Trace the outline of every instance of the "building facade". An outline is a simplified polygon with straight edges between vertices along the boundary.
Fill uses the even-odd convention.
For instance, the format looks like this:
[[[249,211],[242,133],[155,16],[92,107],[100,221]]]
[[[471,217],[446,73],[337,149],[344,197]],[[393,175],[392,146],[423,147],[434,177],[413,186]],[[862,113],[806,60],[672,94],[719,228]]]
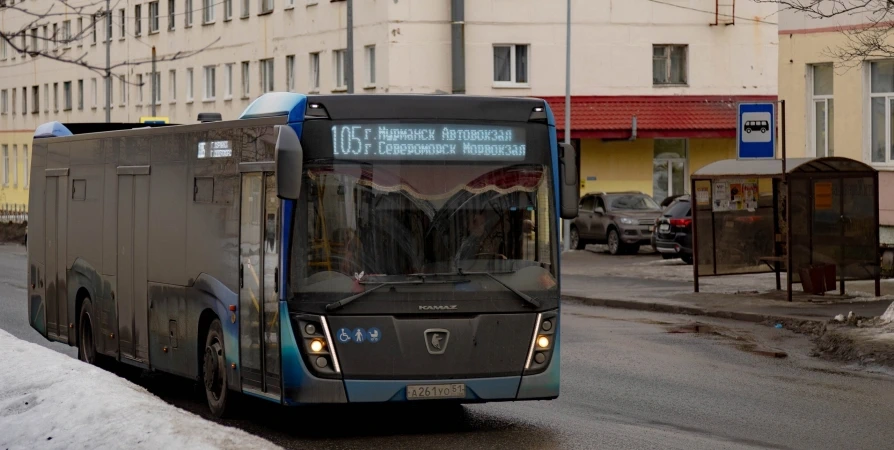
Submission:
[[[867,13],[851,13],[820,19],[790,10],[781,10],[779,16],[779,97],[786,102],[787,147],[789,157],[841,156],[864,162],[879,170],[881,239],[883,243],[894,244],[894,197],[888,194],[894,187],[894,129],[891,125],[894,112],[894,55],[876,55],[863,59],[842,59],[833,54],[837,51],[853,44],[854,33],[871,28],[872,21]]]
[[[235,119],[254,98],[268,91],[346,92],[347,11],[344,0],[120,0],[107,16],[92,0],[70,0],[69,5],[90,8],[63,11],[52,0],[6,0],[0,11],[0,28],[11,38],[0,45],[0,144],[17,147],[21,173],[31,130],[45,121],[80,122],[105,120],[105,73],[56,60],[83,60],[95,68],[105,68],[107,39],[111,48],[111,121],[136,122],[143,116],[167,116],[172,123],[193,123],[200,112],[220,112],[224,119]],[[775,6],[744,0],[661,2],[649,0],[572,0],[572,135],[582,152],[582,190],[639,190],[661,198],[687,190],[689,174],[708,162],[734,156],[735,115],[728,112],[739,100],[776,98],[777,29],[775,23],[758,19],[775,13]],[[545,97],[562,121],[565,83],[565,1],[531,0],[354,0],[353,43],[354,93],[454,93]],[[53,14],[37,21],[21,10],[45,11],[54,3]],[[153,77],[150,61],[153,45],[159,62]],[[36,48],[50,56],[32,56],[27,50]]]

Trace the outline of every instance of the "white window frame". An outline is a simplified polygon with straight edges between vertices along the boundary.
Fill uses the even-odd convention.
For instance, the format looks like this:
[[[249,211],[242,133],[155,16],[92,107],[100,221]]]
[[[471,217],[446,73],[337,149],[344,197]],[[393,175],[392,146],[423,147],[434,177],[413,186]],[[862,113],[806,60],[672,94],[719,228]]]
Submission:
[[[214,101],[216,98],[216,66],[210,65],[204,67],[204,91],[203,100],[208,101]]]
[[[177,97],[176,69],[170,69],[169,72],[169,103],[176,103]]]
[[[241,5],[240,18],[245,19],[249,17],[250,15],[250,0],[241,0]]]
[[[493,60],[497,57],[494,53],[497,48],[510,48],[510,81],[496,81],[497,75],[495,71],[492,76],[493,87],[500,88],[524,88],[530,86],[531,70],[531,44],[508,44],[502,43],[500,44],[494,44],[491,54],[492,58],[491,65],[493,69]],[[516,67],[518,47],[525,47],[527,60],[526,71],[526,80],[522,82],[517,82],[517,67]]]
[[[175,24],[176,20],[176,5],[175,7],[176,1],[174,0],[168,0],[168,30],[171,31],[175,30],[176,26]]]
[[[95,77],[91,79],[92,99],[92,104],[91,108],[96,109],[98,105],[98,88],[97,77],[96,79]]]
[[[185,17],[184,22],[184,26],[188,28],[193,25],[193,9],[194,11],[193,5],[194,0],[186,0],[186,3],[184,17]]]
[[[365,88],[375,88],[376,84],[376,45],[369,45],[364,47],[365,65]]]
[[[71,20],[65,20],[62,24],[62,34],[63,48],[67,49],[70,48],[71,38],[72,37],[71,32]]]
[[[12,150],[12,164],[11,162],[12,170],[12,186],[17,188],[18,184],[18,145],[13,143]]]
[[[187,68],[186,77],[186,102],[190,103],[194,101],[194,86],[193,82],[194,78],[193,73],[194,73],[193,68]]]
[[[202,0],[203,4],[203,24],[213,24],[215,21],[215,5],[217,0]]]
[[[5,39],[0,39],[0,60],[6,60],[8,57],[8,47],[7,43]]]
[[[91,45],[94,46],[97,44],[97,31],[98,19],[96,14],[95,14],[90,17],[92,18],[91,37],[92,40]],[[45,45],[48,45],[49,41],[50,40],[47,40]]]
[[[225,71],[224,73],[225,77],[225,81],[224,85],[225,89],[224,96],[224,100],[231,100],[233,97],[233,81],[234,63],[227,63],[225,67]]]
[[[295,0],[285,0],[284,10],[285,9],[293,9],[295,6]]]
[[[44,83],[43,96],[43,107],[44,113],[49,113],[49,99],[50,95],[49,90],[49,85],[48,83]]]
[[[78,25],[77,44],[78,48],[83,46],[83,33],[84,35],[83,18],[81,17],[80,16],[77,20]]]
[[[233,0],[224,0],[223,2],[224,14],[224,21],[227,21],[232,20],[233,14]]]
[[[156,0],[148,3],[149,17],[149,33],[151,34],[159,32],[160,25],[159,20],[160,11],[159,10],[159,1]]]
[[[243,61],[241,64],[241,70],[242,92],[242,97],[247,99],[250,95],[250,63],[247,61]]]
[[[809,67],[808,79],[809,111],[808,133],[810,146],[810,151],[813,156],[820,157],[833,156],[829,154],[830,144],[834,144],[830,139],[830,131],[832,131],[832,139],[834,139],[834,131],[830,126],[830,116],[829,106],[832,105],[833,109],[831,116],[834,116],[834,67],[832,63],[826,64],[811,64]],[[833,67],[833,89],[832,94],[824,95],[815,94],[815,84],[816,82],[815,71],[818,67],[829,66]],[[825,150],[825,154],[820,155],[816,140],[817,130],[816,106],[821,103],[824,104],[824,112],[825,116],[823,122],[826,129],[824,134],[825,140],[823,147]],[[834,145],[832,149],[834,155]]]
[[[320,52],[313,52],[309,54],[309,62],[310,92],[319,92],[320,88]]]
[[[275,82],[274,75],[275,77],[275,65],[273,58],[259,60],[259,72],[260,92],[261,94],[275,91],[274,90]]]
[[[54,82],[53,85],[53,90],[54,108],[54,112],[58,112],[59,110],[59,99],[58,82]]]
[[[8,97],[8,90],[3,88],[0,92],[0,114],[7,115],[9,106]]]
[[[29,156],[28,152],[29,148],[28,144],[23,144],[22,148],[23,164],[23,188],[28,189],[30,185],[30,175]]]
[[[688,86],[690,81],[689,72],[689,65],[690,57],[688,44],[653,44],[652,49],[652,67],[651,71],[653,80],[651,85],[654,87],[671,87]],[[671,82],[669,81],[665,83],[656,83],[654,80],[654,62],[656,58],[653,51],[659,47],[664,49],[664,55],[662,58],[666,59],[665,72],[666,79],[671,79],[672,63],[670,52],[670,47],[680,47],[684,48],[683,72],[684,80],[682,83]]]
[[[127,84],[125,75],[122,75],[118,77],[119,79],[119,97],[120,95],[119,104],[121,106],[125,106],[127,101]]]
[[[78,83],[78,110],[83,110],[84,108],[84,80],[79,78]],[[45,102],[46,104],[46,99]]]
[[[3,155],[3,185],[8,187],[9,181],[9,147],[6,143],[2,145]]]
[[[121,40],[125,39],[126,35],[126,9],[119,9],[119,31]]]
[[[258,15],[268,14],[273,12],[275,6],[274,4],[274,0],[259,0],[259,11]]]
[[[295,92],[295,55],[286,55],[285,63],[286,77],[286,90],[289,92]]]
[[[347,89],[347,76],[345,64],[346,53],[346,49],[337,49],[333,51],[333,65],[334,87],[333,91],[341,91]]]
[[[137,78],[138,94],[137,107],[143,104],[145,99],[144,98],[144,76],[141,74],[137,74]]]

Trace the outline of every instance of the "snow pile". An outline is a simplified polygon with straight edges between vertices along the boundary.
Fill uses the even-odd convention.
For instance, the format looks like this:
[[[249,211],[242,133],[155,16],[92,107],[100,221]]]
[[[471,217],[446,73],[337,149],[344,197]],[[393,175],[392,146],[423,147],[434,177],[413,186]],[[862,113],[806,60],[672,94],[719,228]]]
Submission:
[[[239,430],[222,426],[179,409],[150,394],[144,389],[117,376],[40,346],[17,339],[0,329],[0,353],[4,362],[0,366],[0,449],[20,449],[41,448],[45,449],[98,448],[255,449],[278,448],[269,442]]]
[[[881,317],[881,321],[886,324],[894,322],[894,303],[892,303]]]

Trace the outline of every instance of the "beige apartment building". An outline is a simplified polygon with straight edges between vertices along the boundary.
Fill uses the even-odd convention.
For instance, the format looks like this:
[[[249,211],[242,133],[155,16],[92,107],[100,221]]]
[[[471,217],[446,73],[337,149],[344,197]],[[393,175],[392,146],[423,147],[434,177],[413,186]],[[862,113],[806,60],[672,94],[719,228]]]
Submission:
[[[746,0],[572,0],[572,138],[581,151],[582,191],[636,189],[660,199],[687,191],[689,174],[707,163],[735,156],[736,101],[776,99],[778,38],[774,5]],[[347,7],[344,0],[113,0],[109,19],[92,0],[70,0],[71,5],[88,5],[97,10],[61,11],[59,3],[48,0],[5,0],[6,8],[0,8],[0,27],[19,48],[35,48],[66,59],[82,58],[95,68],[105,66],[105,39],[110,38],[112,67],[111,114],[113,122],[136,122],[143,116],[166,116],[173,123],[193,123],[200,112],[220,112],[224,119],[234,119],[261,93],[275,91],[342,93],[346,90]],[[353,0],[354,93],[451,93],[544,97],[551,103],[563,134],[566,0]],[[0,144],[17,150],[18,177],[22,180],[31,130],[45,121],[78,122],[104,121],[104,73],[13,50],[5,41],[0,46]],[[54,15],[25,27],[29,20],[18,8],[42,12],[55,2]],[[157,51],[156,94],[151,93],[151,47]],[[19,182],[15,202],[28,198]]]

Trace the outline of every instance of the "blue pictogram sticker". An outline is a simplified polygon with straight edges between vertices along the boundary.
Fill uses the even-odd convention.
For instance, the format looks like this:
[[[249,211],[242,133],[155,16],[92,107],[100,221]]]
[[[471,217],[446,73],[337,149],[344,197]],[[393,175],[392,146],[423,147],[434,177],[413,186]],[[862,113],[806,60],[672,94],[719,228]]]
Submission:
[[[367,336],[368,336],[368,340],[369,342],[374,344],[380,341],[382,336],[380,330],[377,328],[373,327],[373,328],[368,329]]]
[[[341,343],[346,343],[352,340],[352,333],[350,329],[344,328],[342,328],[337,331],[336,337],[337,335],[337,340]]]
[[[355,343],[359,344],[362,343],[368,339],[367,331],[361,328],[356,328],[352,333],[351,337]]]

